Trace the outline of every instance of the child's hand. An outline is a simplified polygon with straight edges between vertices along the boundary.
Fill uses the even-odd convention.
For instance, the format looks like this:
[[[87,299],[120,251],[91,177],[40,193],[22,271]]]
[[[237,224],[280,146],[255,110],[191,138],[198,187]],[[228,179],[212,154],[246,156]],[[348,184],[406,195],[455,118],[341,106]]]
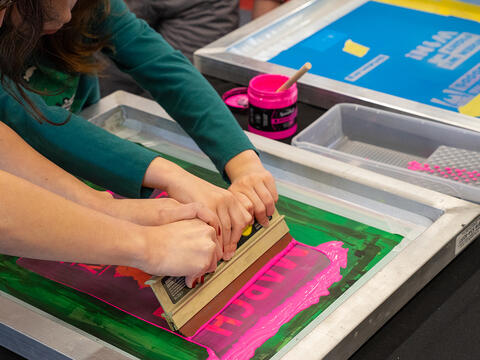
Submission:
[[[248,211],[253,214],[259,223],[264,226],[268,226],[268,216],[273,215],[275,208],[275,204],[278,200],[278,194],[273,176],[264,168],[255,152],[252,149],[239,154],[228,162],[225,169],[232,183],[229,189],[239,200]]]
[[[170,197],[182,203],[201,203],[216,214],[220,224],[219,239],[224,253],[223,258],[228,261],[233,255],[237,244],[245,227],[252,223],[253,218],[232,192],[216,186],[187,172],[173,163],[165,159],[158,157],[152,162],[147,170],[144,180],[144,186],[155,188],[159,188],[166,191]]]
[[[189,202],[193,201],[202,204],[214,212],[219,220],[220,228],[219,236],[223,249],[225,261],[231,259],[236,249],[237,244],[245,227],[252,223],[253,218],[232,193],[226,190],[209,183],[188,173],[179,178],[174,186],[169,187],[167,191],[170,196],[182,202]]]

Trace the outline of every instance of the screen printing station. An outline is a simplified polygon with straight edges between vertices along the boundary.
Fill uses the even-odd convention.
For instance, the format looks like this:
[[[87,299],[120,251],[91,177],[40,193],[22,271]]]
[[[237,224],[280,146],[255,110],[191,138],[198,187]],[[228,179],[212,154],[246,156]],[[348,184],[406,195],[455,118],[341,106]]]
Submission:
[[[151,290],[143,286],[143,275],[124,269],[78,264],[47,264],[2,256],[0,262],[0,344],[28,358],[71,359],[225,359],[346,359],[358,349],[435,276],[480,235],[480,197],[473,168],[480,153],[480,126],[477,119],[457,109],[464,107],[473,115],[476,95],[480,90],[480,77],[474,78],[475,47],[480,47],[480,25],[473,33],[471,20],[464,19],[458,32],[449,25],[449,34],[439,34],[438,41],[468,41],[460,50],[448,50],[458,57],[455,69],[469,74],[462,84],[465,95],[455,108],[428,102],[421,91],[414,98],[376,88],[369,82],[353,84],[332,74],[308,74],[299,81],[299,101],[325,108],[344,102],[355,103],[337,105],[294,137],[293,146],[250,133],[246,133],[256,147],[265,166],[275,176],[280,196],[276,209],[283,215],[293,237],[299,243],[337,256],[329,257],[338,274],[326,292],[305,298],[305,305],[266,335],[252,325],[246,333],[256,335],[247,342],[240,334],[221,341],[199,334],[187,339],[169,330]],[[317,1],[294,0],[196,53],[195,64],[204,74],[246,86],[253,76],[262,73],[279,73],[291,75],[298,64],[288,65],[282,61],[296,58],[280,54],[326,29],[319,41],[322,51],[342,51],[348,40],[370,48],[363,56],[348,54],[367,63],[381,55],[394,58],[394,54],[377,52],[367,39],[358,39],[334,26],[343,18],[350,27],[349,16],[371,6],[377,11],[391,10],[386,3],[353,0]],[[158,152],[190,171],[220,186],[226,186],[210,161],[174,120],[156,102],[118,91],[84,111],[85,118],[112,133]],[[219,333],[221,326],[233,333],[238,321],[227,322],[224,312],[207,323]],[[450,165],[458,171],[450,177],[439,172]],[[410,15],[436,16],[429,12],[408,9]],[[301,58],[299,62],[309,61],[321,71],[322,66],[311,58]],[[389,63],[387,59],[373,60],[377,68]],[[290,30],[302,25],[302,39]],[[358,82],[365,74],[357,73],[351,78]],[[295,288],[296,284],[289,281],[284,288]],[[273,307],[274,299],[267,299],[267,307]],[[438,98],[437,94],[428,94],[429,99]],[[261,324],[262,313],[254,320]],[[391,11],[407,11],[402,6]],[[266,43],[276,43],[273,51]],[[429,52],[429,58],[439,54]]]

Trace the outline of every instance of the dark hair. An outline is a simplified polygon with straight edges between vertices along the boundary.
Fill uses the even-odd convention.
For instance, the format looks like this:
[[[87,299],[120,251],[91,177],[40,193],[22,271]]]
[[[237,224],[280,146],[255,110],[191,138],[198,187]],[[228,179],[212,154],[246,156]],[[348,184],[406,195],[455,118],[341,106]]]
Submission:
[[[41,37],[44,25],[48,18],[48,8],[44,0],[17,0],[14,6],[10,6],[7,10],[4,23],[0,30],[0,83],[15,99],[25,107],[30,114],[40,122],[47,122],[54,125],[61,125],[67,122],[68,120],[60,124],[49,121],[35,105],[25,92],[26,90],[45,95],[49,95],[30,88],[23,75],[27,67],[38,61],[39,57],[45,57],[52,61],[58,70],[73,74],[95,74],[102,68],[102,64],[96,59],[95,54],[108,43],[109,37],[98,25],[109,13],[109,0],[79,0],[72,11],[72,20],[56,33],[52,35]],[[16,10],[24,21],[18,26],[13,26],[11,13]]]
[[[16,0],[0,0],[0,11],[4,10],[15,3]]]

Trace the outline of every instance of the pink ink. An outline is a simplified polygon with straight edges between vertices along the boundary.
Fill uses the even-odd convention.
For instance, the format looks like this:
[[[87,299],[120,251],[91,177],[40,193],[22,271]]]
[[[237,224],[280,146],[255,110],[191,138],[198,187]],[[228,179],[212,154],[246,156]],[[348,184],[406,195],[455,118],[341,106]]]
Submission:
[[[208,354],[208,360],[218,360],[219,358],[244,359],[254,354],[256,348],[260,346],[270,337],[274,335],[283,324],[291,320],[297,313],[318,302],[320,297],[328,294],[328,287],[341,279],[340,268],[346,267],[348,249],[344,249],[341,242],[332,242],[320,245],[316,248],[301,244],[293,240],[286,249],[276,256],[246,284],[213,319],[202,327],[204,331],[216,332],[217,336],[227,338],[236,331],[235,343],[230,345],[229,341],[223,351],[219,352],[207,342],[199,341],[196,336],[188,339],[165,328],[166,322],[161,318],[162,310],[156,301],[145,316],[130,311],[121,305],[116,305],[104,297],[94,293],[90,290],[54,279],[59,283],[86,294],[147,323],[204,348]],[[265,307],[266,311],[259,312],[252,304],[244,301],[246,292],[256,299],[263,299],[268,295],[267,304],[279,294],[266,287],[271,285],[284,290],[281,300],[273,303],[270,307]],[[87,269],[89,274],[93,270],[115,278],[112,271],[107,272],[107,268],[94,265],[91,269]],[[229,316],[223,313],[230,305],[238,316]],[[282,283],[283,278],[285,273],[289,273],[290,277]],[[323,265],[317,265],[322,257],[325,259]],[[98,279],[98,275],[87,275]],[[153,314],[152,318],[143,317]],[[242,325],[244,330],[237,331]],[[248,327],[244,328],[249,319]],[[117,268],[112,266],[110,270]]]
[[[223,324],[229,324],[233,325],[238,326],[242,324],[239,320],[222,315],[219,315],[205,327],[209,331],[214,332],[227,337],[231,335],[232,331],[227,330],[223,328],[222,327]]]
[[[341,280],[340,268],[345,268],[347,264],[347,255],[348,249],[344,249],[341,242],[330,242],[325,244],[320,245],[316,249],[326,254],[331,261],[330,265],[294,295],[267,315],[262,317],[255,325],[242,336],[239,340],[221,359],[234,359],[236,360],[249,359],[254,355],[256,349],[272,336],[277,333],[281,326],[292,319],[296,315],[303,310],[317,303],[320,297],[329,295],[328,289],[332,284]]]
[[[256,281],[269,269],[275,264],[279,262],[283,257],[286,254],[299,242],[292,240],[292,242],[282,251],[273,258],[254,276],[238,291],[236,295],[231,298],[229,302],[215,315],[211,318],[213,319],[220,314],[244,292]],[[192,337],[193,338],[201,332],[208,324],[208,322],[201,327],[197,331]]]
[[[152,193],[150,197],[151,198],[155,199],[162,198],[167,198],[169,197],[167,192],[157,189],[155,189]],[[109,193],[116,199],[124,199],[126,198],[113,192],[109,190],[107,190],[105,191]]]
[[[237,299],[231,304],[234,304],[244,308],[245,312],[240,315],[245,318],[246,318],[250,316],[254,313],[254,308],[252,305],[245,301],[238,299]]]
[[[300,257],[308,255],[308,251],[304,249],[301,249],[297,247],[295,247],[291,249],[289,253],[289,256]]]
[[[122,308],[107,301],[91,293],[74,287],[69,284],[60,281],[54,280],[63,285],[71,288],[77,291],[84,293],[113,307],[127,314],[147,323],[158,328],[160,328],[172,334],[203,348],[206,350],[209,356],[207,360],[218,360],[218,358],[212,349],[211,349],[206,346],[194,341],[194,340],[185,337],[179,334],[174,332],[167,328],[154,323],[143,318]]]
[[[106,270],[104,265],[90,265],[78,263],[77,266],[81,267],[89,272],[93,274],[97,274],[99,270],[103,270],[102,273]]]
[[[275,262],[261,273],[271,268],[287,276],[284,284],[262,282],[258,277],[256,285],[272,286],[273,292],[270,298],[263,301],[253,302],[242,294],[233,303],[238,306],[237,301],[244,299],[252,305],[249,312],[244,311],[245,306],[226,307],[219,315],[226,316],[231,319],[232,324],[222,323],[217,323],[218,314],[207,325],[215,324],[214,330],[205,327],[192,338],[213,351],[219,359],[248,359],[253,356],[256,349],[277,332],[282,325],[290,320],[298,313],[319,301],[320,296],[329,295],[328,287],[341,279],[340,268],[346,267],[348,249],[344,249],[341,242],[331,242],[315,247],[307,246],[293,241],[294,248],[293,255],[299,254],[298,249],[307,254],[293,270],[277,266],[280,261]],[[292,259],[296,258],[287,252],[283,256]]]
[[[412,170],[418,171],[422,169],[423,167],[424,166],[420,163],[416,161],[410,161],[408,164],[408,168]]]
[[[162,192],[161,193],[157,195],[155,193],[155,197],[153,198],[163,198],[168,197],[168,193],[164,191]]]
[[[461,182],[462,181],[466,184],[468,184],[478,180],[477,174],[479,174],[478,170],[469,171],[466,169],[454,168],[446,166],[442,168],[440,165],[431,165],[427,163],[423,164],[419,162],[415,161],[409,161],[407,168],[410,170],[424,172],[432,174],[436,172],[443,178],[448,179],[451,175],[452,180]]]
[[[284,277],[283,275],[279,274],[273,270],[271,269],[265,273],[266,274],[259,278],[265,281],[277,282],[279,283],[283,281]]]
[[[105,267],[98,275],[99,276],[100,276],[107,270],[112,266],[109,265]]]
[[[268,288],[253,284],[245,291],[244,295],[248,298],[252,300],[261,300],[266,298],[271,294],[272,290]]]
[[[282,259],[281,257],[276,265],[277,266],[282,267],[288,269],[293,269],[298,265],[292,261],[288,259],[283,257]]]
[[[164,310],[163,312],[163,308],[161,306],[157,308],[153,313],[153,315],[163,318],[163,315],[162,317]]]

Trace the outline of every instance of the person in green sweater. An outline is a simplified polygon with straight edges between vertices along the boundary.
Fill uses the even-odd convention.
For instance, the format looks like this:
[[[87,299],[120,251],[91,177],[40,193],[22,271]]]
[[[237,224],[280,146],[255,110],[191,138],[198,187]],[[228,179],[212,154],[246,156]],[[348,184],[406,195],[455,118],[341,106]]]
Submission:
[[[214,228],[218,229],[218,222],[214,213],[199,203],[181,204],[172,199],[126,200],[114,200],[108,193],[92,189],[48,160],[32,148],[11,129],[0,121],[0,222],[0,253],[39,259],[98,264],[111,264],[136,267],[150,274],[185,276],[187,285],[194,286],[194,281],[205,273],[215,269],[217,260],[223,256]]]
[[[217,94],[181,53],[175,51],[151,28],[128,11],[123,1],[50,0],[42,1],[17,0],[7,8],[3,25],[0,29],[0,118],[7,126],[6,133],[12,130],[29,144],[23,144],[49,164],[39,173],[30,172],[20,156],[15,166],[11,161],[2,174],[6,182],[3,191],[20,196],[26,179],[40,198],[24,217],[50,230],[40,237],[48,242],[47,235],[56,230],[48,221],[41,223],[35,216],[51,217],[55,208],[68,231],[76,233],[73,238],[78,249],[71,248],[73,240],[62,242],[57,235],[51,246],[43,244],[33,236],[27,242],[19,240],[27,225],[5,230],[13,240],[0,234],[2,253],[68,261],[81,261],[97,263],[120,263],[107,251],[114,249],[125,236],[116,238],[101,227],[101,219],[106,216],[109,221],[124,221],[119,228],[135,224],[151,235],[157,232],[156,245],[164,257],[156,257],[155,246],[143,238],[140,242],[143,255],[136,257],[135,265],[153,274],[172,275],[188,275],[190,286],[195,278],[214,268],[219,257],[231,259],[243,229],[254,217],[266,227],[278,197],[273,177],[262,165],[253,147]],[[88,122],[76,113],[99,100],[97,72],[100,66],[93,56],[99,51],[105,53],[123,70],[134,77],[192,137],[231,184],[228,190],[221,189],[196,177],[147,149],[114,136]],[[128,197],[140,198],[148,196],[155,187],[166,190],[171,198],[170,203],[150,200],[128,200],[136,204],[106,199],[117,204],[110,211],[97,208],[79,194],[89,192],[71,177],[66,183],[61,180],[68,177],[35,150],[71,174],[93,182]],[[89,236],[78,229],[67,229],[68,224],[75,228],[74,215],[65,222],[66,213],[61,206],[85,213],[85,227],[95,229]],[[166,215],[169,208],[177,208],[193,202],[187,215]],[[88,242],[99,244],[99,234],[105,249],[92,254]],[[179,245],[187,240],[198,243],[187,251]],[[194,249],[198,250],[199,265],[190,265]],[[2,158],[15,157],[8,146],[2,153]],[[167,228],[176,229],[175,241],[166,240],[173,232]],[[180,251],[185,254],[169,258],[164,255]],[[39,210],[50,203],[48,214]],[[153,215],[150,220],[144,220],[143,213]],[[194,241],[196,231],[205,235]],[[17,204],[20,216],[24,209]],[[139,265],[143,260],[149,266]]]

